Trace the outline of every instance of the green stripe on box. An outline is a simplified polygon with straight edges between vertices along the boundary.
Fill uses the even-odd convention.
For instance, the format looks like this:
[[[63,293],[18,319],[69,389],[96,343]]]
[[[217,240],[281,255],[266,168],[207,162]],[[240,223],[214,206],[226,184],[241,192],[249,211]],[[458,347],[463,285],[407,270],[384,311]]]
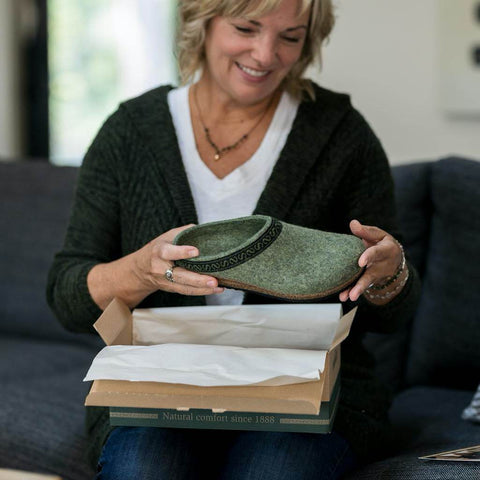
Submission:
[[[114,411],[110,410],[110,418],[120,418],[143,419],[158,419],[159,414],[157,413],[144,413],[134,412]]]
[[[110,425],[115,426],[135,426],[181,428],[274,431],[320,433],[330,433],[336,412],[340,387],[337,380],[332,396],[332,400],[321,404],[319,415],[281,414],[250,412],[234,412],[228,411],[221,413],[215,413],[207,409],[191,409],[187,411],[181,411],[174,409],[155,409],[124,407],[110,407]]]

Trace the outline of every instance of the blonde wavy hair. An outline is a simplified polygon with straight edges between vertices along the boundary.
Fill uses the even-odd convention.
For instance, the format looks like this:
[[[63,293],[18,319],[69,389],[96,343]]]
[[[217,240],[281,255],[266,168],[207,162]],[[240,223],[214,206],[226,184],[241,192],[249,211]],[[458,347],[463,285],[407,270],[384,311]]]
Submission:
[[[196,72],[205,66],[205,50],[204,46],[207,27],[211,19],[216,16],[258,18],[275,10],[283,0],[178,0],[177,53],[181,84],[193,81]],[[288,74],[283,83],[283,87],[291,94],[298,98],[302,98],[305,93],[313,99],[314,95],[313,87],[308,79],[302,77],[307,67],[316,61],[321,65],[321,50],[323,42],[327,39],[335,23],[332,0],[300,0],[300,14],[311,8],[308,30],[302,52],[299,59]]]

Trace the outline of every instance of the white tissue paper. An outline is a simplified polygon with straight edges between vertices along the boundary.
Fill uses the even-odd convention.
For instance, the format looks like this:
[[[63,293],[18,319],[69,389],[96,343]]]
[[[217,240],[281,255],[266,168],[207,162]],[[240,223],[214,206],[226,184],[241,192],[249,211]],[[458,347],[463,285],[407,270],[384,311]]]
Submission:
[[[163,343],[172,343],[253,347],[284,348],[314,350],[325,350],[329,348],[335,336],[341,314],[341,304],[284,304],[282,305],[255,305],[170,308],[139,309],[133,311],[133,343],[137,345],[149,345]]]
[[[98,354],[86,376],[85,381],[100,379],[160,382],[188,384],[201,386],[268,385],[280,385],[305,382],[319,379],[319,366],[324,365],[326,352],[322,351],[296,350],[268,348],[250,348],[206,345],[171,344],[146,346],[114,346],[106,347]]]
[[[105,347],[94,360],[84,380],[122,380],[176,383],[203,386],[269,385],[274,386],[319,380],[324,367],[327,352],[337,334],[342,307],[338,304],[216,306],[133,310],[133,345],[117,345]]]

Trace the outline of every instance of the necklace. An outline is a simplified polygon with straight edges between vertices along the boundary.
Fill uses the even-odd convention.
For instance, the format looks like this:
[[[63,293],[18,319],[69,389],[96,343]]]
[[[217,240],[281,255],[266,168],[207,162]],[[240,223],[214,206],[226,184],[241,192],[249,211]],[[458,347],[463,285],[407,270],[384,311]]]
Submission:
[[[255,124],[233,144],[220,148],[212,139],[210,133],[209,128],[205,126],[198,103],[197,94],[198,83],[194,89],[194,100],[195,104],[199,117],[200,122],[204,131],[206,139],[211,146],[215,152],[213,159],[216,161],[220,160],[223,156],[232,150],[236,149],[244,142],[248,139],[248,137],[253,131],[262,121],[265,117],[271,106],[274,97],[270,100],[265,110]]]

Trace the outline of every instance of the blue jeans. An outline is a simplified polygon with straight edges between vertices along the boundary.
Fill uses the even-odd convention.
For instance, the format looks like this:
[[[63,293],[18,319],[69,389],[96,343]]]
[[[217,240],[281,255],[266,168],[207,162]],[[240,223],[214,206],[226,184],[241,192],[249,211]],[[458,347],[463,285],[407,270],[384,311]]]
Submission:
[[[156,479],[181,480],[188,479],[257,480],[338,479],[355,467],[355,457],[348,443],[339,434],[310,434],[294,433],[177,429],[134,427],[117,427],[108,437],[99,460],[97,480],[151,480]]]

